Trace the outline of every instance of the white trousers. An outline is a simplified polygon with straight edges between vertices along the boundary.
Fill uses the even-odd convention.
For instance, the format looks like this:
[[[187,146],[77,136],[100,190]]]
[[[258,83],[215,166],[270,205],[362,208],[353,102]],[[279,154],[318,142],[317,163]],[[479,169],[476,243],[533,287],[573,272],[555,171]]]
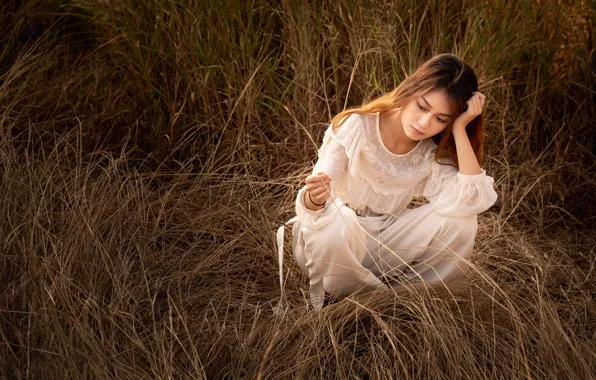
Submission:
[[[322,307],[325,294],[344,296],[364,288],[388,288],[379,277],[391,277],[399,281],[451,282],[468,270],[478,226],[476,215],[465,217],[444,216],[433,211],[429,203],[417,208],[404,210],[399,216],[386,215],[378,216],[359,216],[348,206],[341,204],[331,222],[315,230],[303,225],[295,218],[285,224],[293,223],[293,251],[295,259],[310,281],[310,301],[315,310]],[[282,271],[282,242],[280,248],[280,286]],[[278,247],[280,242],[278,230]]]

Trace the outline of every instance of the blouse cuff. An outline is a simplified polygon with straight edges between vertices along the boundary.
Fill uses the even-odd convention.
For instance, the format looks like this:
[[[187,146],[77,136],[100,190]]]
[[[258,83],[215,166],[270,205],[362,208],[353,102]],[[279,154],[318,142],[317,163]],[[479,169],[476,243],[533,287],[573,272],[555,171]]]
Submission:
[[[482,168],[481,169],[481,173],[472,175],[464,174],[458,171],[457,175],[459,180],[462,182],[478,182],[483,181],[486,177],[486,170]]]
[[[325,203],[325,207],[318,210],[309,210],[304,203],[304,199],[303,195],[306,189],[305,186],[299,190],[296,201],[296,214],[300,223],[309,228],[317,230],[330,223],[335,213],[336,209],[331,203],[331,198],[328,198]]]

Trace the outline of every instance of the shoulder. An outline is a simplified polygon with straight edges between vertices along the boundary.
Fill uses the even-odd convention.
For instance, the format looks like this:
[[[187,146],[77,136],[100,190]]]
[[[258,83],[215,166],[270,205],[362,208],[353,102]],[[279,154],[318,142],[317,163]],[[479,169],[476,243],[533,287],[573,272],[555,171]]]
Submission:
[[[374,114],[364,113],[365,114],[355,113],[351,114],[344,120],[342,124],[335,128],[335,130],[330,126],[328,130],[332,137],[341,142],[345,142],[359,139],[364,134],[366,130],[370,129],[372,125]]]
[[[342,124],[335,130],[346,129],[356,129],[365,127],[370,124],[371,120],[371,114],[365,113],[364,114],[358,113],[352,113],[346,118],[344,120]]]

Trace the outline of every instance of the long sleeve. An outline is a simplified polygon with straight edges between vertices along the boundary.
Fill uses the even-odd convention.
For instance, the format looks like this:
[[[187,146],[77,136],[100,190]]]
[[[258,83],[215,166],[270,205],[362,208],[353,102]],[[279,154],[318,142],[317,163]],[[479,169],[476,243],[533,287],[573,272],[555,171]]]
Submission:
[[[351,160],[349,156],[353,153],[361,132],[360,123],[355,122],[358,115],[351,115],[335,133],[330,124],[324,135],[322,144],[318,151],[318,159],[312,171],[313,174],[319,171],[327,173],[331,179],[330,186],[331,194],[325,203],[324,208],[317,210],[311,210],[307,208],[304,202],[305,185],[299,191],[296,200],[296,214],[301,223],[313,229],[317,229],[329,223],[332,219],[337,208],[331,204],[337,195],[336,191],[347,172]]]
[[[417,195],[421,195],[427,198],[432,205],[434,211],[442,215],[458,217],[475,215],[484,212],[494,204],[498,197],[493,187],[494,182],[494,178],[487,175],[485,169],[481,168],[481,173],[476,175],[466,175],[459,172],[457,168],[449,165],[442,165],[433,160],[432,163],[432,172],[417,190]]]

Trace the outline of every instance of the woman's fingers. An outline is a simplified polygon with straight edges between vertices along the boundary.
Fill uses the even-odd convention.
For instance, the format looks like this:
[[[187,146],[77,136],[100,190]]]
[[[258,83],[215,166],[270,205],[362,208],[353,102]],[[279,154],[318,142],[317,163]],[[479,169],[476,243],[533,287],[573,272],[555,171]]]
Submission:
[[[329,180],[317,180],[315,181],[306,181],[306,186],[308,186],[312,188],[315,188],[321,186],[329,186],[329,185],[331,181]]]
[[[305,182],[307,187],[307,189],[312,190],[319,187],[320,186],[329,186],[331,180],[329,176],[325,174],[324,176],[314,175],[312,175],[306,178]]]
[[[475,98],[477,99],[477,104],[480,109],[483,107],[486,97],[485,95],[479,92],[475,92],[474,97]]]
[[[482,111],[484,100],[484,95],[476,91],[468,101],[468,111],[470,115],[475,115],[473,116],[479,115]]]
[[[478,110],[479,100],[478,96],[474,96],[472,100],[472,110],[473,114],[478,114]]]
[[[306,185],[307,190],[313,192],[317,191],[318,192],[322,191],[318,189],[325,189],[330,187],[330,184],[327,182],[323,181],[319,181],[317,182],[311,183]]]
[[[310,193],[314,196],[318,196],[327,191],[327,187],[326,189],[324,186],[320,186],[322,187],[319,187],[310,191]]]
[[[330,186],[331,178],[325,173],[320,171],[307,177],[305,181],[306,183],[306,190],[313,201],[317,203],[321,203],[325,202],[330,195]]]
[[[476,99],[476,113],[479,114],[482,112],[483,105],[484,101],[483,99],[483,95],[479,94],[479,95]]]
[[[314,183],[322,181],[330,181],[330,177],[326,174],[320,175],[314,174],[316,175],[311,175],[307,177],[305,182],[308,183]]]
[[[329,193],[326,189],[324,192],[318,195],[311,193],[311,198],[317,203],[321,203],[325,201],[326,201],[329,196]]]
[[[307,191],[313,192],[319,189],[326,189],[330,187],[330,184],[328,183],[318,182],[316,183],[308,184],[305,186]]]

